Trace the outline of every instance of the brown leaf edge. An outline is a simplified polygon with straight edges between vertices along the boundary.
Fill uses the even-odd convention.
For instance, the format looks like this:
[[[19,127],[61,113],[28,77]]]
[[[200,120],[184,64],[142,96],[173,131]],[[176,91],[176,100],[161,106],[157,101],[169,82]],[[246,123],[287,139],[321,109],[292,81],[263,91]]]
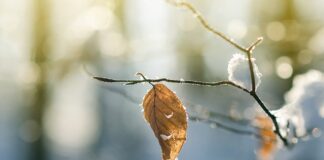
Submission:
[[[174,92],[169,89],[164,85],[159,83],[154,85],[152,89],[144,96],[143,103],[144,113],[144,117],[151,127],[155,135],[158,140],[161,147],[163,160],[175,160],[177,157],[182,147],[186,140],[187,122],[188,118],[185,108]]]

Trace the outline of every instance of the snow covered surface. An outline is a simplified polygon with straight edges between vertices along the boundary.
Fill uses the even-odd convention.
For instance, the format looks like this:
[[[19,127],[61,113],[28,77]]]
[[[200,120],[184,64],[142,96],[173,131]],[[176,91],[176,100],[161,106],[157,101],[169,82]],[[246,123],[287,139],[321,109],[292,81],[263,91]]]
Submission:
[[[303,74],[298,75],[294,78],[293,83],[292,89],[285,94],[286,105],[280,109],[273,112],[278,118],[279,123],[283,129],[286,129],[287,119],[291,122],[292,126],[289,127],[292,133],[295,132],[299,136],[305,135],[306,131],[312,131],[307,133],[312,135],[312,137],[318,137],[309,139],[296,145],[292,151],[283,153],[284,159],[305,159],[303,158],[320,159],[324,156],[324,152],[318,152],[316,148],[320,148],[324,147],[324,140],[321,133],[324,128],[324,116],[323,112],[324,102],[324,75],[322,72],[315,70],[311,70]]]

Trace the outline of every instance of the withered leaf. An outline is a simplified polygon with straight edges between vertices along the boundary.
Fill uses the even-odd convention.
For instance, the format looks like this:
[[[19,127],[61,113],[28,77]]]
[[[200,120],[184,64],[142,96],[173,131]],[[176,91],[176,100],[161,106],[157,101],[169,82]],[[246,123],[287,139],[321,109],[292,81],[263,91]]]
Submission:
[[[269,160],[274,152],[276,148],[276,135],[273,131],[273,124],[270,118],[266,116],[260,115],[258,115],[255,119],[255,121],[257,125],[260,129],[259,128],[259,133],[261,137],[261,142],[259,150],[259,159],[264,160]]]
[[[144,116],[146,120],[150,125],[155,135],[158,140],[162,150],[162,160],[175,160],[179,153],[186,139],[187,119],[187,115],[185,109],[175,93],[162,84],[155,84],[153,88],[145,95],[143,102],[144,112]]]

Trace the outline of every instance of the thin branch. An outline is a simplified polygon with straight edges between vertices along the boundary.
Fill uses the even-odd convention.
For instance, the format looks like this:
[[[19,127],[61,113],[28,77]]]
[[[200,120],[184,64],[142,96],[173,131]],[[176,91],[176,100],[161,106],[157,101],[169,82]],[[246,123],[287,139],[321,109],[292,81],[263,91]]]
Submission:
[[[232,123],[235,123],[241,125],[250,125],[250,120],[246,119],[239,119],[235,117],[228,115],[223,114],[216,112],[210,111],[208,110],[207,112],[209,116],[207,117],[210,118],[219,119],[223,119],[227,120]],[[140,99],[139,97],[137,98],[134,96],[128,93],[127,91],[120,88],[109,86],[105,86],[105,88],[112,92],[122,96],[127,100],[135,104],[139,104],[140,102],[136,99]],[[191,110],[201,105],[199,105],[193,104],[187,101],[185,106],[191,108],[190,110]],[[255,126],[251,126],[251,127],[256,128]],[[196,114],[200,114],[198,113],[196,112]],[[190,117],[195,117],[193,116],[192,116]]]
[[[281,134],[279,126],[276,118],[265,105],[261,99],[259,97],[256,92],[256,82],[254,73],[255,73],[252,57],[252,52],[256,46],[262,42],[263,38],[258,38],[258,40],[251,45],[248,49],[248,52],[246,52],[248,57],[249,68],[250,74],[251,79],[252,89],[250,92],[250,94],[256,101],[263,110],[271,119],[275,127],[275,129],[274,131],[280,139],[281,139],[285,146],[288,146],[288,140]]]
[[[167,0],[170,2],[179,7],[183,7],[191,11],[203,26],[205,28],[209,31],[216,35],[220,37],[233,46],[241,51],[246,53],[248,57],[248,61],[249,65],[252,88],[251,91],[233,82],[229,81],[211,82],[207,82],[187,80],[174,80],[165,78],[157,79],[147,79],[143,76],[144,80],[119,80],[107,78],[99,77],[92,77],[100,81],[112,83],[117,82],[122,83],[126,83],[126,85],[132,85],[140,83],[147,82],[153,85],[153,82],[162,82],[179,83],[195,85],[206,86],[212,86],[229,85],[237,88],[245,92],[250,94],[257,102],[264,111],[271,119],[275,127],[274,131],[279,137],[283,142],[285,146],[288,146],[288,141],[280,132],[279,126],[275,116],[273,115],[260,99],[256,93],[256,85],[254,73],[255,73],[252,61],[252,53],[256,46],[262,42],[263,38],[261,36],[247,48],[243,47],[222,33],[211,27],[205,19],[198,10],[193,7],[193,5],[183,0],[178,1],[176,0]]]
[[[255,93],[256,89],[255,75],[253,74],[255,73],[252,60],[252,52],[247,52],[248,60],[249,67],[251,80],[252,88],[251,92],[250,90],[251,93]]]
[[[211,111],[207,110],[208,115],[209,118],[220,119],[225,119],[232,123],[235,123],[241,125],[250,125],[250,120],[246,119],[239,119],[232,116],[227,115],[216,112]],[[139,104],[140,102],[136,99],[140,99],[139,97],[137,98],[134,96],[130,94],[125,90],[120,88],[109,86],[105,86],[105,88],[112,92],[122,96],[127,100],[135,104]],[[201,105],[192,104],[191,102],[185,101],[185,106],[190,108],[192,109],[197,108]],[[197,111],[196,114],[199,114]],[[254,127],[253,125],[252,127]]]
[[[210,124],[215,125],[219,128],[226,130],[233,133],[253,136],[258,139],[259,139],[263,138],[259,134],[252,131],[246,130],[241,130],[224,124],[216,120],[218,118],[224,118],[232,122],[237,124],[242,125],[249,127],[251,127],[254,129],[259,130],[264,129],[257,126],[251,125],[248,122],[248,120],[238,120],[233,117],[225,115],[215,112],[207,111],[216,119],[204,118],[200,117],[189,114],[189,120],[202,122]],[[107,87],[108,90],[114,93],[118,94],[122,96],[127,100],[135,104],[139,104],[139,103],[134,96],[129,94],[128,92],[119,88]],[[300,139],[302,139],[306,137],[312,137],[312,129],[309,129],[306,135],[300,136],[295,135],[293,138]],[[196,107],[198,105],[188,104],[192,107]],[[263,104],[261,100],[259,101]],[[269,112],[268,112],[268,113],[272,114]],[[277,131],[274,132],[277,133]]]
[[[277,121],[274,115],[271,114],[269,110],[259,98],[256,93],[256,86],[253,63],[252,62],[252,53],[256,46],[260,44],[263,40],[263,39],[264,38],[260,37],[247,48],[243,47],[226,36],[209,25],[205,19],[200,13],[198,10],[193,7],[193,5],[183,0],[183,1],[170,0],[168,1],[179,7],[183,7],[186,8],[191,11],[203,26],[205,28],[209,31],[222,38],[229,43],[238,49],[246,53],[248,57],[248,60],[251,78],[252,90],[247,92],[251,94],[261,107],[271,119],[272,120],[274,125],[275,125],[275,132],[287,147],[288,145],[287,139],[283,137],[279,130],[278,122]]]
[[[253,51],[256,47],[257,46],[262,43],[263,39],[263,37],[258,37],[260,38],[256,38],[258,39],[250,45],[251,46],[246,49],[246,50],[251,53],[253,52]]]
[[[124,83],[127,85],[133,85],[141,83],[145,83],[145,82],[149,83],[158,82],[168,82],[173,83],[186,84],[202,86],[213,86],[213,87],[222,85],[226,85],[234,87],[239,89],[245,92],[249,93],[249,90],[239,85],[238,85],[231,81],[226,81],[210,82],[206,82],[190,80],[177,80],[164,78],[154,79],[133,80],[119,79],[115,79],[100,77],[95,76],[94,79],[104,82],[113,83]]]
[[[95,79],[103,82],[114,83],[126,83],[126,85],[133,85],[148,82],[146,83],[161,82],[166,82],[183,84],[187,84],[203,86],[212,86],[229,85],[237,88],[245,92],[250,94],[258,103],[265,112],[271,119],[272,120],[275,127],[275,132],[283,142],[286,146],[288,146],[288,142],[286,138],[283,137],[279,130],[280,130],[278,123],[275,117],[267,108],[254,91],[250,91],[245,88],[230,81],[208,82],[197,81],[187,80],[178,80],[163,78],[157,79],[153,79],[133,80],[128,80],[114,79],[99,77],[92,77]]]
[[[197,116],[195,116],[189,115],[189,119],[192,121],[196,121],[206,123],[211,125],[215,125],[215,126],[230,132],[238,134],[254,136],[255,138],[263,140],[272,141],[276,142],[276,139],[273,139],[269,137],[265,137],[268,135],[262,135],[262,136],[258,133],[254,132],[250,130],[246,130],[234,128],[219,122],[216,120],[208,119]],[[293,138],[297,140],[301,140],[307,138],[318,138],[313,135],[312,132],[313,129],[308,129],[305,135],[299,136],[295,135]],[[257,126],[252,126],[248,126],[253,128],[256,130],[262,130],[267,129]],[[291,145],[287,147],[293,147],[293,145]]]
[[[199,21],[203,26],[205,28],[212,33],[220,37],[232,45],[236,48],[244,52],[247,52],[247,49],[233,40],[222,33],[215,29],[211,26],[208,23],[198,10],[190,3],[185,1],[170,0],[166,0],[170,3],[178,7],[183,7],[187,9],[193,13],[194,15]]]
[[[256,100],[259,105],[263,110],[271,119],[275,127],[275,129],[274,131],[282,141],[286,147],[287,145],[288,147],[288,140],[281,134],[279,126],[276,118],[265,105],[261,99],[259,97],[256,92],[256,82],[254,73],[255,73],[252,57],[252,53],[256,46],[262,42],[263,38],[261,37],[260,37],[248,48],[246,54],[247,52],[249,67],[250,75],[251,79],[252,89],[250,92],[250,95]]]
[[[245,135],[251,135],[259,139],[262,137],[258,134],[252,131],[236,129],[237,128],[231,127],[229,126],[217,121],[218,120],[212,119],[208,119],[197,116],[189,115],[189,120],[194,121],[204,122],[206,123],[215,125],[220,128],[228,131],[233,133]],[[136,100],[137,99],[125,91],[117,88],[107,87],[108,90],[112,92],[120,95],[130,102],[135,104],[140,103]],[[246,126],[249,124],[244,121],[242,122],[244,123],[238,123],[241,121],[235,120],[234,121],[233,117],[227,116],[219,113],[213,112],[212,112],[214,116],[218,117],[219,115],[221,119],[222,118],[225,118],[229,120],[231,120],[232,123],[237,123],[237,124]],[[249,126],[255,129],[262,129],[255,126]]]
[[[273,123],[275,128],[274,132],[277,134],[284,144],[286,146],[290,145],[288,144],[288,140],[281,134],[280,130],[279,125],[275,116],[270,112],[262,101],[258,96],[256,93],[252,93],[251,91],[251,96],[254,97],[254,98],[264,111],[271,119]]]
[[[139,72],[137,73],[135,74],[139,76],[140,76],[144,79],[142,80],[146,80],[148,79],[144,76],[145,75]],[[147,82],[150,84],[151,84],[152,87],[154,87],[154,84],[151,82]]]
[[[258,134],[252,131],[247,130],[243,130],[231,127],[221,123],[215,120],[207,119],[195,116],[190,116],[189,114],[189,119],[193,121],[206,122],[204,123],[213,124],[217,126],[215,127],[219,127],[225,130],[229,131],[233,133],[244,135],[251,135],[259,139],[263,138]]]
[[[185,101],[184,102],[186,107],[189,108],[198,115],[206,113],[209,114],[207,115],[208,119],[221,119],[225,120],[242,125],[248,125],[252,124],[249,122],[252,120],[239,118],[233,116],[220,113],[207,110],[207,112],[206,111],[206,109],[201,109],[202,106],[190,103],[191,102]],[[201,112],[194,110],[202,110]]]
[[[252,88],[251,92],[255,93],[256,89],[255,75],[253,74],[255,73],[253,64],[252,53],[256,46],[260,44],[263,41],[263,37],[259,37],[256,41],[251,44],[250,47],[247,48],[246,53],[248,57],[248,61],[250,73],[251,79]]]

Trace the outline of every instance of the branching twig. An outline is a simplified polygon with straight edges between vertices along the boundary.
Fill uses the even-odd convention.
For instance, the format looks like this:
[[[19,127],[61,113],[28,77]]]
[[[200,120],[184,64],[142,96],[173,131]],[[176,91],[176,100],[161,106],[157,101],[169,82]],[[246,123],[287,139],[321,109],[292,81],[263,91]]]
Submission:
[[[241,90],[245,92],[249,93],[250,91],[243,87],[231,81],[225,81],[211,82],[207,82],[188,80],[177,80],[164,78],[154,79],[133,80],[121,79],[113,79],[109,78],[99,77],[95,76],[97,77],[92,77],[100,81],[111,83],[125,83],[125,85],[133,85],[146,82],[148,83],[157,82],[166,82],[183,84],[187,84],[203,86],[214,86],[227,85],[232,86]]]
[[[203,109],[208,113],[208,118],[217,119],[222,119],[241,125],[248,125],[250,124],[250,120],[248,119],[239,119],[230,115],[228,115],[220,113],[207,110]],[[135,97],[125,90],[120,88],[121,87],[110,86],[110,85],[108,86],[104,86],[106,89],[123,97],[130,102],[135,104],[139,104],[140,102],[137,100],[141,98],[139,97]],[[202,107],[202,106],[195,104],[190,103],[192,102],[184,101],[185,106],[191,110],[196,109],[194,108]],[[199,112],[195,112],[195,114],[202,114]]]
[[[112,83],[117,82],[122,83],[126,83],[126,85],[132,85],[140,83],[147,82],[153,85],[154,82],[162,82],[179,83],[195,85],[206,86],[212,86],[229,85],[239,89],[249,94],[253,97],[263,110],[271,119],[274,125],[275,129],[274,131],[282,141],[286,147],[289,145],[287,139],[281,134],[279,126],[276,118],[265,105],[258,96],[256,92],[256,84],[255,80],[252,53],[256,46],[262,42],[263,38],[261,37],[259,38],[248,47],[244,47],[235,42],[230,38],[215,29],[209,25],[205,19],[198,10],[193,7],[193,5],[183,0],[167,0],[170,2],[179,7],[183,7],[187,9],[192,12],[202,25],[206,29],[216,35],[220,37],[233,46],[239,50],[247,54],[250,72],[251,81],[252,87],[251,91],[235,83],[230,81],[208,82],[197,81],[187,80],[174,80],[165,78],[155,79],[146,79],[142,74],[143,80],[121,80],[99,77],[92,77],[100,81]]]
[[[197,9],[194,8],[192,4],[189,3],[184,0],[168,0],[168,2],[170,2],[179,7],[184,7],[191,11],[203,26],[205,28],[209,31],[222,38],[229,43],[241,51],[242,51],[247,54],[250,72],[251,82],[252,86],[252,90],[248,92],[252,95],[252,96],[258,103],[264,111],[271,119],[272,120],[275,127],[275,132],[283,142],[285,146],[289,146],[287,140],[280,132],[279,126],[275,116],[273,115],[260,99],[256,93],[256,86],[253,63],[252,53],[256,46],[260,44],[264,38],[260,37],[248,47],[247,48],[242,46],[235,42],[230,38],[229,38],[209,25]]]
[[[211,26],[208,23],[205,19],[195,7],[191,4],[185,1],[181,0],[168,0],[166,1],[178,7],[183,7],[187,9],[193,13],[194,15],[199,21],[203,26],[205,28],[212,33],[220,37],[232,45],[236,48],[244,52],[248,51],[247,50],[245,47],[243,47],[232,39],[228,37]]]
[[[255,138],[260,139],[265,138],[260,135],[260,134],[250,130],[244,130],[231,127],[220,122],[216,120],[217,119],[219,118],[221,119],[226,118],[224,119],[228,120],[233,123],[244,126],[253,128],[255,130],[261,130],[265,128],[261,128],[263,127],[253,125],[248,122],[248,120],[238,120],[231,116],[225,115],[215,112],[208,111],[209,115],[213,115],[212,117],[217,118],[216,119],[212,119],[210,117],[206,118],[193,115],[189,113],[189,120],[193,121],[197,121],[217,126],[217,128],[220,128],[233,133],[238,134],[254,136]],[[119,88],[108,87],[107,89],[112,92],[118,94],[122,96],[127,100],[132,103],[137,104],[140,102],[135,99],[140,99],[131,95],[126,91]],[[312,137],[312,129],[308,129],[305,135],[301,136],[294,135],[294,138],[298,139],[302,139],[306,137]],[[192,107],[194,107],[198,105],[196,105],[189,103]],[[270,139],[267,140],[275,141],[276,140],[268,138]]]
[[[251,54],[256,47],[257,46],[262,43],[263,39],[263,37],[258,37],[260,38],[256,38],[258,39],[250,45],[251,46],[246,49],[248,53],[249,51]]]
[[[220,122],[215,119],[209,119],[189,114],[189,120],[193,121],[197,121],[206,123],[217,126],[217,127],[236,134],[247,135],[253,136],[259,139],[261,139],[261,135],[258,134],[258,133],[248,130],[236,129],[238,128],[231,127]],[[136,101],[136,99],[138,99],[126,92],[126,91],[116,88],[109,87],[108,90],[112,92],[120,95],[130,102],[136,104],[140,102]],[[245,121],[234,120],[233,117],[214,112],[207,111],[213,114],[214,117],[219,118],[224,118],[231,121],[233,123],[240,125],[248,126],[247,120]],[[252,127],[254,129],[262,129],[260,128],[252,125],[249,127]]]
[[[243,87],[238,85],[233,82],[229,81],[209,82],[196,81],[188,80],[176,80],[164,78],[156,79],[146,79],[148,78],[141,80],[126,80],[114,79],[99,77],[93,77],[93,78],[103,82],[114,83],[116,82],[121,83],[126,83],[126,85],[133,85],[145,82],[151,83],[156,82],[166,82],[183,84],[187,84],[203,86],[212,86],[229,85],[237,88],[245,92],[250,94],[257,102],[265,112],[271,119],[272,120],[275,127],[275,132],[283,142],[288,147],[288,143],[285,137],[283,137],[279,130],[280,130],[278,123],[275,116],[271,113],[260,99],[256,93],[256,92],[252,90],[250,91]]]

